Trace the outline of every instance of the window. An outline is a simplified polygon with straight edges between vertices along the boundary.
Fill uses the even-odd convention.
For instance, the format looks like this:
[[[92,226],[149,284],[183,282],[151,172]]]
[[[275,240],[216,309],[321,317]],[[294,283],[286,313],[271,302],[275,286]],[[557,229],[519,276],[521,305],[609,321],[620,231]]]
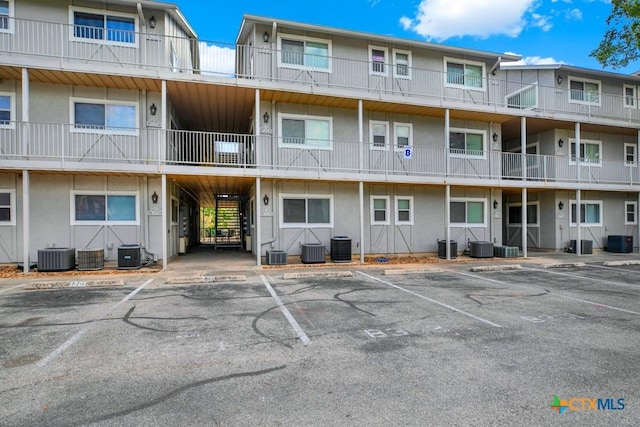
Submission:
[[[395,221],[396,225],[413,225],[413,196],[395,196]]]
[[[134,193],[95,193],[91,194],[81,193],[74,193],[72,199],[72,216],[74,224],[88,224],[92,225],[101,224],[138,224],[138,218],[137,195]]]
[[[625,225],[636,225],[637,223],[636,215],[637,209],[637,202],[633,201],[625,201]]]
[[[624,106],[628,108],[636,108],[636,98],[637,100],[636,91],[636,86],[630,85],[625,85],[623,86],[624,98]]]
[[[508,225],[521,226],[522,224],[522,207],[521,203],[508,204],[508,214],[507,223]],[[539,210],[539,202],[527,203],[527,226],[538,226]]]
[[[0,32],[11,32],[13,27],[12,19],[14,15],[14,0],[0,0]]]
[[[593,164],[594,165],[601,165],[601,141],[581,140],[580,145],[580,162]],[[576,144],[574,139],[570,139],[571,151],[571,164],[575,164],[576,160]]]
[[[277,38],[279,39],[281,53],[279,57],[279,65],[283,67],[303,69],[311,69],[323,71],[330,71],[331,61],[330,63],[331,49],[331,41],[301,37],[285,36]]]
[[[388,149],[387,142],[389,139],[389,126],[388,122],[380,121],[370,121],[370,141],[372,149]]]
[[[628,166],[635,167],[636,165],[637,158],[636,154],[637,150],[636,148],[636,144],[630,143],[625,143],[624,146],[624,151],[625,165]]]
[[[280,128],[282,145],[287,146],[303,148],[330,149],[332,148],[331,136],[332,132],[332,123],[331,118],[325,117],[310,116],[288,115],[280,115]]]
[[[389,225],[390,223],[388,209],[389,211],[390,197],[388,196],[371,196],[371,221],[372,225]]]
[[[451,86],[485,90],[484,89],[483,77],[484,75],[484,64],[475,62],[452,59],[445,58],[446,80],[446,85]]]
[[[581,203],[580,210],[580,220],[582,224],[593,226],[602,226],[601,220],[602,202],[600,201],[586,201]],[[571,226],[576,226],[576,201],[570,201],[571,205]]]
[[[72,38],[85,41],[88,40],[100,41],[115,44],[121,44],[129,46],[137,44],[137,40],[136,33],[138,25],[138,19],[136,15],[132,15],[113,12],[103,13],[100,11],[89,9],[74,9],[70,10],[72,25]]]
[[[476,131],[459,129],[453,129],[450,133],[450,154],[457,156],[467,156],[484,157],[484,132],[480,131]]]
[[[576,103],[583,103],[587,104],[600,105],[600,82],[594,80],[580,79],[570,76],[569,81],[570,92],[569,90],[569,101]]]
[[[0,128],[15,128],[14,105],[14,95],[9,93],[4,93],[0,92]]]
[[[398,50],[394,49],[393,52],[393,61],[394,77],[398,78],[411,79],[411,69],[412,65],[411,60],[411,51]]]
[[[282,204],[281,209],[282,214],[281,219],[281,226],[285,228],[289,227],[319,227],[328,228],[333,227],[333,199],[331,195],[283,195],[281,199]]]
[[[388,48],[376,47],[370,46],[369,48],[371,65],[370,74],[387,76],[387,70],[386,66],[388,53]]]
[[[463,227],[486,227],[486,199],[452,199],[450,205],[450,221],[451,225]]]
[[[15,210],[15,190],[0,190],[0,225],[16,225]]]
[[[100,131],[104,131],[108,133],[137,133],[137,104],[112,101],[100,101],[80,99],[72,99],[71,103],[72,107],[72,116],[75,131],[86,131],[91,132]]]
[[[395,146],[397,150],[402,150],[406,147],[412,146],[412,124],[408,123],[394,123]]]

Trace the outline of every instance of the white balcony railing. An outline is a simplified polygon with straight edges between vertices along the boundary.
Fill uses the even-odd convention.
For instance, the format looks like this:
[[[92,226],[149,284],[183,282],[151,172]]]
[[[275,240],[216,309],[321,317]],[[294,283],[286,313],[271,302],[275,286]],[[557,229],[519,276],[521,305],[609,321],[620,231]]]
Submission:
[[[58,167],[65,168],[65,163],[86,164],[89,170],[94,163],[106,163],[113,171],[135,169],[136,165],[170,165],[186,167],[199,167],[254,168],[256,176],[269,171],[313,172],[314,176],[332,176],[349,174],[379,176],[382,180],[392,176],[413,178],[426,177],[478,180],[577,183],[620,185],[640,184],[640,168],[638,163],[602,159],[598,164],[581,161],[577,163],[567,156],[527,155],[494,151],[475,151],[471,154],[458,150],[447,152],[444,148],[413,146],[411,158],[405,158],[404,151],[392,148],[384,150],[371,144],[346,141],[331,141],[328,148],[307,147],[284,143],[281,139],[268,135],[258,136],[239,134],[153,129],[137,129],[114,132],[108,129],[79,129],[70,124],[30,123],[13,122],[0,128],[0,167],[24,168],[24,161],[33,161],[36,169],[38,161],[59,162]],[[53,164],[46,167],[57,167]]]
[[[463,103],[470,109],[490,107],[512,112],[514,108],[534,110],[539,113],[553,115],[556,119],[558,113],[593,119],[604,119],[624,124],[635,124],[640,118],[640,108],[625,108],[626,100],[622,94],[598,93],[571,93],[567,87],[536,85],[501,80],[499,76],[478,76],[468,81],[442,71],[403,66],[400,77],[394,74],[394,64],[380,64],[346,58],[305,55],[310,66],[281,65],[283,52],[265,47],[255,47],[205,41],[150,33],[130,33],[116,34],[105,40],[88,37],[82,27],[65,24],[10,18],[8,24],[12,31],[0,33],[0,55],[13,58],[36,56],[52,61],[50,65],[72,70],[75,65],[95,65],[116,67],[124,71],[131,69],[193,73],[222,77],[260,79],[321,87],[335,87],[377,93],[431,99],[439,105],[444,102]],[[386,75],[369,72],[373,64],[386,71]]]

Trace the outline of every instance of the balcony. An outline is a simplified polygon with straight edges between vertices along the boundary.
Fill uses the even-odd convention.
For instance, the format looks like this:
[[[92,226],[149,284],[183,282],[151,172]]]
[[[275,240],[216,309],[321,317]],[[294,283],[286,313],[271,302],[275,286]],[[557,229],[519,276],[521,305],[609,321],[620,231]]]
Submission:
[[[577,93],[564,86],[549,86],[511,82],[500,79],[500,75],[483,77],[466,87],[466,81],[458,82],[456,74],[448,75],[442,71],[403,66],[401,76],[394,76],[392,64],[383,64],[388,71],[386,76],[370,72],[371,62],[338,57],[309,59],[317,67],[291,66],[280,64],[282,52],[265,47],[251,47],[169,36],[151,33],[127,33],[113,37],[126,42],[112,42],[82,37],[84,28],[73,25],[11,18],[11,32],[0,33],[0,53],[4,64],[17,66],[58,68],[69,71],[117,73],[146,75],[157,78],[158,72],[173,72],[177,75],[194,74],[236,79],[239,83],[246,79],[285,83],[285,90],[296,89],[291,84],[314,88],[314,92],[321,93],[315,88],[346,89],[348,97],[387,95],[422,100],[428,105],[514,115],[527,114],[571,121],[592,121],[610,125],[635,126],[640,117],[640,108],[624,108],[628,101],[621,95],[598,93],[596,100],[590,93]],[[318,68],[320,63],[325,69]]]
[[[221,174],[269,177],[294,177],[336,180],[390,181],[440,184],[447,182],[460,184],[518,186],[525,184],[532,187],[559,186],[573,184],[587,184],[591,186],[624,186],[640,184],[640,168],[637,163],[629,163],[622,160],[576,161],[567,156],[527,155],[495,151],[466,153],[460,150],[448,152],[443,148],[413,146],[411,158],[405,158],[404,150],[382,150],[369,144],[349,141],[331,141],[329,148],[317,148],[293,145],[272,136],[188,131],[179,130],[141,129],[114,132],[108,129],[79,129],[70,124],[12,123],[0,129],[0,168],[11,169],[83,170],[88,171],[98,170],[119,172],[159,173],[169,167],[176,173],[209,174],[211,170],[202,168],[224,168]]]

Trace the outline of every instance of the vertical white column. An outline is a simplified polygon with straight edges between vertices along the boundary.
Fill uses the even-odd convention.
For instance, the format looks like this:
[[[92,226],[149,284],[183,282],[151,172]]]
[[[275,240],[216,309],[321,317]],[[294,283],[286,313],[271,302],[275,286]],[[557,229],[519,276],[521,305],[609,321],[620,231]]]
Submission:
[[[363,118],[363,102],[360,98],[358,101],[358,122],[359,140],[358,138],[359,144],[359,171],[361,174],[363,169],[364,163],[364,130],[363,125],[364,127]]]
[[[526,117],[522,116],[521,119],[521,143],[522,181],[521,212],[521,236],[523,257],[527,258],[527,230],[527,197],[528,195],[526,186],[527,178],[527,156],[526,152],[527,140],[527,126]]]
[[[29,257],[30,249],[30,177],[28,169],[22,171],[23,179],[22,197],[23,205],[23,273],[29,273],[29,265],[30,261]],[[23,140],[23,153],[25,156],[28,152],[30,117],[30,91],[29,70],[26,68],[22,68],[22,112]]]
[[[445,113],[445,130],[444,128],[445,144],[445,176],[448,177],[450,170],[450,110],[446,108]],[[448,246],[448,240],[447,242],[447,248]]]
[[[450,219],[450,185],[446,185],[445,190],[445,239],[446,257],[447,261],[451,259],[451,251],[450,242],[451,238]]]
[[[576,254],[581,256],[581,190],[576,190],[576,228],[577,232],[576,243]],[[578,121],[575,125],[575,148],[576,168],[577,184],[580,185],[581,176],[580,172],[580,168],[581,142],[581,129],[580,124]]]
[[[260,199],[261,189],[261,178],[257,176],[255,186],[255,229],[256,237],[255,235],[256,247],[256,264],[259,268],[261,265],[261,253],[262,249],[261,234],[262,233],[261,226],[261,212],[260,205],[261,197]],[[275,199],[271,203],[276,203]]]
[[[360,228],[360,263],[363,264],[364,262],[365,251],[364,248],[364,192],[364,184],[361,180],[359,183],[359,202],[360,224],[359,222]]]
[[[161,176],[161,198],[160,198],[162,210],[161,211],[161,218],[162,224],[161,228],[162,232],[162,249],[163,269],[166,269],[168,265],[168,235],[169,231],[168,218],[168,208],[167,204],[170,199],[168,196],[167,181],[167,176],[164,172]]]
[[[23,184],[22,193],[22,205],[23,213],[22,211],[23,231],[23,273],[29,273],[29,265],[30,261],[29,257],[30,249],[30,176],[28,170],[22,170],[22,186]]]
[[[528,241],[527,237],[528,233],[527,207],[528,199],[528,191],[526,187],[522,187],[522,220],[521,218],[522,225],[521,232],[522,230],[522,245],[523,257],[527,259],[528,251]]]
[[[260,155],[261,147],[259,135],[260,135],[260,117],[261,119],[260,111],[260,90],[256,88],[255,95],[255,104],[254,108],[255,112],[254,117],[254,135],[255,139],[254,146],[256,163],[259,165],[261,164],[261,160]],[[274,129],[273,124],[274,117],[272,116],[270,120],[272,129]],[[259,195],[258,193],[256,196],[256,206],[258,206]]]
[[[159,139],[160,146],[159,155],[159,164],[161,165],[166,163],[167,158],[166,154],[167,128],[168,111],[167,92],[167,84],[166,80],[162,80],[161,85],[161,136]],[[166,197],[166,193],[164,193]],[[146,116],[146,110],[145,113]]]

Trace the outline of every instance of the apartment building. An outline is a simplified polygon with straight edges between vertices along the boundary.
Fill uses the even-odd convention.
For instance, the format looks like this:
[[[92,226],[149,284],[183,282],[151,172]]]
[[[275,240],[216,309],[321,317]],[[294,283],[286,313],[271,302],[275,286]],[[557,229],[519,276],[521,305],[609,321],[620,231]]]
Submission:
[[[2,0],[0,6],[0,263],[34,260],[38,250],[47,247],[102,248],[112,260],[119,245],[140,244],[164,264],[190,247],[205,243],[252,252],[258,265],[270,249],[298,256],[304,243],[322,243],[328,251],[331,236],[349,235],[355,255],[434,253],[440,240],[458,242],[458,251],[474,240],[520,247],[525,257],[530,249],[564,250],[571,240],[590,240],[596,250],[605,247],[609,235],[633,235],[638,242],[638,196],[640,189],[638,161],[638,86],[640,78],[567,66],[522,66],[511,56],[248,15],[242,19],[236,41],[228,44],[202,41],[174,4],[134,0],[86,1]],[[213,224],[202,221],[206,211],[214,213]]]

